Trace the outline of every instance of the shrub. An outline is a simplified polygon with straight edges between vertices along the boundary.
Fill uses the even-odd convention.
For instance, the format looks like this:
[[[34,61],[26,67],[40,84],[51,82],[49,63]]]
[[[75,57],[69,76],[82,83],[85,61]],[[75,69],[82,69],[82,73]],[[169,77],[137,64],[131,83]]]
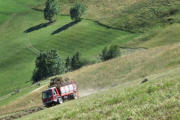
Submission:
[[[103,61],[107,61],[108,60],[119,56],[120,55],[120,51],[118,46],[116,45],[111,45],[109,48],[105,47],[102,51],[100,55],[100,59]]]
[[[44,18],[47,20],[49,20],[49,22],[53,22],[53,17],[58,14],[59,8],[58,10],[58,5],[57,0],[47,0],[46,4],[45,5],[44,14]]]
[[[47,52],[41,52],[39,56],[36,59],[36,66],[34,71],[33,76],[32,78],[33,82],[37,82],[48,77],[55,75],[60,74],[64,72],[64,65],[61,58],[60,57],[56,50],[51,50]]]
[[[70,15],[72,20],[79,21],[84,12],[88,9],[85,8],[87,8],[84,4],[80,3],[76,3],[70,10]]]

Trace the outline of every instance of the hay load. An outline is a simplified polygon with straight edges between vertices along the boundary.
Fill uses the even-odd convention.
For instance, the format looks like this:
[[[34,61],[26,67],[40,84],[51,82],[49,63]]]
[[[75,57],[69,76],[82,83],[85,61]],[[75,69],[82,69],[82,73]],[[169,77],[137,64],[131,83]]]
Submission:
[[[73,80],[71,80],[68,78],[63,79],[62,77],[56,77],[51,79],[49,87],[57,87],[64,86],[70,84],[74,83],[73,82]]]

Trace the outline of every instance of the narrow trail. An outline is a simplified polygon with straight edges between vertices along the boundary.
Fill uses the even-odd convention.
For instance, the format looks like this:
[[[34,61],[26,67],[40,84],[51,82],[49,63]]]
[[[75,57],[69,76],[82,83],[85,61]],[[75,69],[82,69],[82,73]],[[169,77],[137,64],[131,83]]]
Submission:
[[[45,107],[43,106],[36,106],[38,107],[34,107],[27,109],[15,112],[16,113],[7,114],[9,115],[0,116],[0,120],[13,120],[18,119],[24,116],[37,112],[45,109]]]
[[[26,48],[32,52],[37,55],[39,55],[40,51],[34,47],[30,41],[29,36],[27,42],[25,49]]]
[[[17,15],[15,12],[14,14],[10,15],[8,16],[10,16],[4,23],[0,24],[0,29],[1,28],[1,27],[4,28],[8,27],[9,23],[14,20]],[[2,33],[4,29],[1,29],[0,30],[1,34]]]

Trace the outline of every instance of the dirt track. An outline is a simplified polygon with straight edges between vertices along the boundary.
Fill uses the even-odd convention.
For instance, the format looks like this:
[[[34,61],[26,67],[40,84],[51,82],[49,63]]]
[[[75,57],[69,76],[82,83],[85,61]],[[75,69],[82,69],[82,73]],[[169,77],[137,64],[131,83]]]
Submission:
[[[12,120],[23,117],[23,116],[34,113],[35,112],[37,112],[46,108],[42,106],[38,106],[36,107],[32,107],[34,108],[27,109],[20,111],[19,111],[15,113],[10,114],[0,117],[0,120]]]

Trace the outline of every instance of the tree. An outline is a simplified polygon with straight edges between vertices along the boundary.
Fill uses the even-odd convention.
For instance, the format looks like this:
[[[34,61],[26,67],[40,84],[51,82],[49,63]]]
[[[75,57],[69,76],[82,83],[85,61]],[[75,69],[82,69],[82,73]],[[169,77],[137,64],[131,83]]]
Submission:
[[[76,3],[70,10],[70,15],[72,20],[79,21],[84,12],[88,9],[87,8],[84,4],[80,3]]]
[[[120,55],[119,47],[116,45],[111,45],[109,48],[105,47],[102,51],[100,55],[100,59],[103,61],[107,61],[108,60],[116,57]]]
[[[108,58],[107,54],[108,50],[107,47],[104,47],[104,48],[101,53],[100,56],[101,60],[104,61],[108,59],[107,56]]]
[[[47,0],[45,5],[44,14],[44,18],[47,20],[49,20],[49,22],[53,22],[53,17],[58,14],[59,8],[58,9],[58,4],[57,0]]]
[[[120,55],[119,46],[115,45],[111,45],[108,52],[107,51],[108,57],[108,59],[111,59],[116,57]]]
[[[68,56],[66,59],[65,65],[66,71],[67,72],[71,71],[71,57]]]
[[[63,73],[64,71],[64,65],[62,61],[62,60],[58,54],[56,50],[51,50],[47,52],[41,52],[39,56],[36,59],[36,63],[35,61],[36,66],[34,71],[33,76],[32,78],[33,82],[37,82],[48,77]]]
[[[80,68],[81,67],[80,54],[78,51],[72,58],[71,63],[72,70],[75,70]]]

